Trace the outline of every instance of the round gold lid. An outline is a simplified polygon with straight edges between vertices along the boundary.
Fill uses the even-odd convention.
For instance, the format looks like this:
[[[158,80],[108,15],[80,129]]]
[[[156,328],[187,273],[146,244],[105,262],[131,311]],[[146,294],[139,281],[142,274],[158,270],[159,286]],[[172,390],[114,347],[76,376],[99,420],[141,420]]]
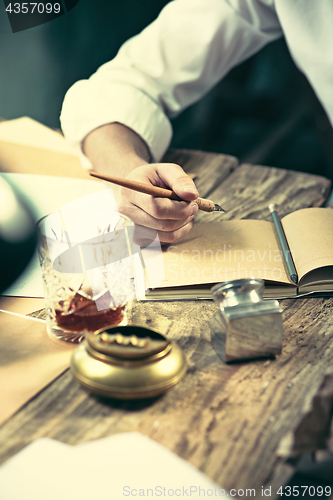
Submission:
[[[134,326],[121,326],[102,330],[92,334],[88,334],[84,342],[77,347],[73,354],[71,362],[71,371],[73,375],[85,388],[100,395],[122,399],[133,399],[151,397],[163,393],[179,382],[186,372],[187,367],[185,357],[176,342],[168,340],[165,336],[146,328]]]

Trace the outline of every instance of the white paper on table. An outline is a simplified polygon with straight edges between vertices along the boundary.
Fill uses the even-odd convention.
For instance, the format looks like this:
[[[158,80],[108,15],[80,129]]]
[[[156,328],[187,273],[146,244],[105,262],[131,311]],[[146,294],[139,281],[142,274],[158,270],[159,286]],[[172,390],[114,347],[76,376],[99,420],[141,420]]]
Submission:
[[[60,209],[67,225],[72,228],[71,232],[75,235],[75,227],[82,240],[87,239],[95,235],[89,234],[89,217],[87,213],[83,219],[79,219],[80,209],[89,203],[93,206],[101,209],[100,223],[105,225],[109,220],[107,215],[111,210],[118,211],[117,204],[111,188],[103,183],[91,180],[29,174],[10,173],[0,173],[1,177],[8,181],[19,194],[22,201],[29,206],[36,222],[42,217]],[[23,273],[3,294],[7,296],[14,296],[44,298],[44,292],[41,272],[37,250]],[[136,297],[141,298],[145,296],[146,286],[142,264],[138,255],[133,255],[135,290]],[[96,215],[92,214],[92,218]]]
[[[0,123],[0,141],[31,147],[41,151],[47,151],[64,153],[78,158],[83,168],[87,169],[91,169],[92,165],[90,161],[82,152],[80,145],[72,143],[65,139],[62,134],[28,117],[23,117],[11,120],[6,120]]]
[[[156,442],[138,433],[119,433],[113,436],[82,444],[74,447],[45,438],[37,440],[28,446],[0,467],[0,500],[77,500],[120,500],[137,497],[142,498],[182,498],[201,499],[205,497],[226,497],[228,492],[220,487],[193,466]]]
[[[22,199],[31,209],[33,216],[36,221],[42,217],[58,209],[72,201],[88,195],[109,189],[104,183],[90,180],[29,174],[9,173],[1,173],[0,176],[9,182],[20,194]],[[36,252],[30,263],[22,274],[4,293],[5,295],[27,297],[44,297],[40,266]],[[115,201],[115,210],[117,206]]]

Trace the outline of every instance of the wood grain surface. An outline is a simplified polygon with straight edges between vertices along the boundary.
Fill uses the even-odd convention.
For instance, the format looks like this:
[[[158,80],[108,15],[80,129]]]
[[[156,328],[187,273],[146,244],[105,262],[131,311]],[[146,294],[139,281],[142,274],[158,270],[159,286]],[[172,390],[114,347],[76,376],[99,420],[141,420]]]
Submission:
[[[163,396],[149,400],[122,402],[90,395],[74,381],[70,373],[66,372],[39,394],[0,428],[0,462],[4,461],[37,437],[48,436],[72,445],[120,432],[138,431],[159,442],[193,464],[224,488],[256,489],[256,498],[261,498],[261,487],[272,486],[272,498],[277,498],[276,491],[289,480],[294,470],[291,465],[278,458],[276,452],[282,438],[296,427],[302,416],[304,406],[316,393],[327,371],[333,364],[333,298],[313,298],[282,301],[284,329],[283,352],[274,359],[239,363],[227,365],[222,362],[211,346],[209,320],[218,308],[212,301],[194,301],[135,304],[131,322],[155,329],[178,341],[188,360],[189,368],[184,380]],[[206,153],[174,150],[169,152],[164,160],[181,164],[184,169],[199,174],[196,182],[201,196],[208,196],[229,211],[221,218],[256,218],[269,219],[268,203],[276,203],[281,216],[298,208],[323,204],[329,193],[330,181],[321,177],[273,168],[247,165],[237,165],[237,160],[227,156]],[[198,220],[208,222],[217,216],[198,213]]]

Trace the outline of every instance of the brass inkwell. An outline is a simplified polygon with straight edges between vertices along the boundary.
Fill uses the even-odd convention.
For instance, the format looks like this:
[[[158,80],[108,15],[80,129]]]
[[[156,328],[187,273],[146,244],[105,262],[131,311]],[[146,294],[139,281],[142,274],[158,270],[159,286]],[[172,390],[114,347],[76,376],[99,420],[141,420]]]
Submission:
[[[87,335],[84,341],[75,349],[71,362],[71,371],[75,379],[88,390],[103,396],[124,399],[138,399],[156,396],[166,391],[175,385],[184,377],[187,367],[185,357],[177,343],[168,339],[163,335],[146,328],[135,326],[120,326],[106,329]]]

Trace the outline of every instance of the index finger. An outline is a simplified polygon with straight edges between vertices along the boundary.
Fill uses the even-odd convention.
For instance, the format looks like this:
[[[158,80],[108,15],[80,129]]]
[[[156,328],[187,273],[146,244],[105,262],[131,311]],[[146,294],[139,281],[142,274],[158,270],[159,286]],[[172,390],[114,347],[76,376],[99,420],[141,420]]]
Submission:
[[[139,208],[148,215],[158,220],[184,220],[197,212],[198,206],[195,201],[179,201],[161,197],[157,197],[133,191],[127,194],[127,197],[132,204]]]
[[[184,171],[179,165],[170,163],[171,164],[156,164],[156,171],[158,175],[165,185],[171,189],[182,199],[186,201],[192,201],[198,198],[199,194],[193,181]]]

